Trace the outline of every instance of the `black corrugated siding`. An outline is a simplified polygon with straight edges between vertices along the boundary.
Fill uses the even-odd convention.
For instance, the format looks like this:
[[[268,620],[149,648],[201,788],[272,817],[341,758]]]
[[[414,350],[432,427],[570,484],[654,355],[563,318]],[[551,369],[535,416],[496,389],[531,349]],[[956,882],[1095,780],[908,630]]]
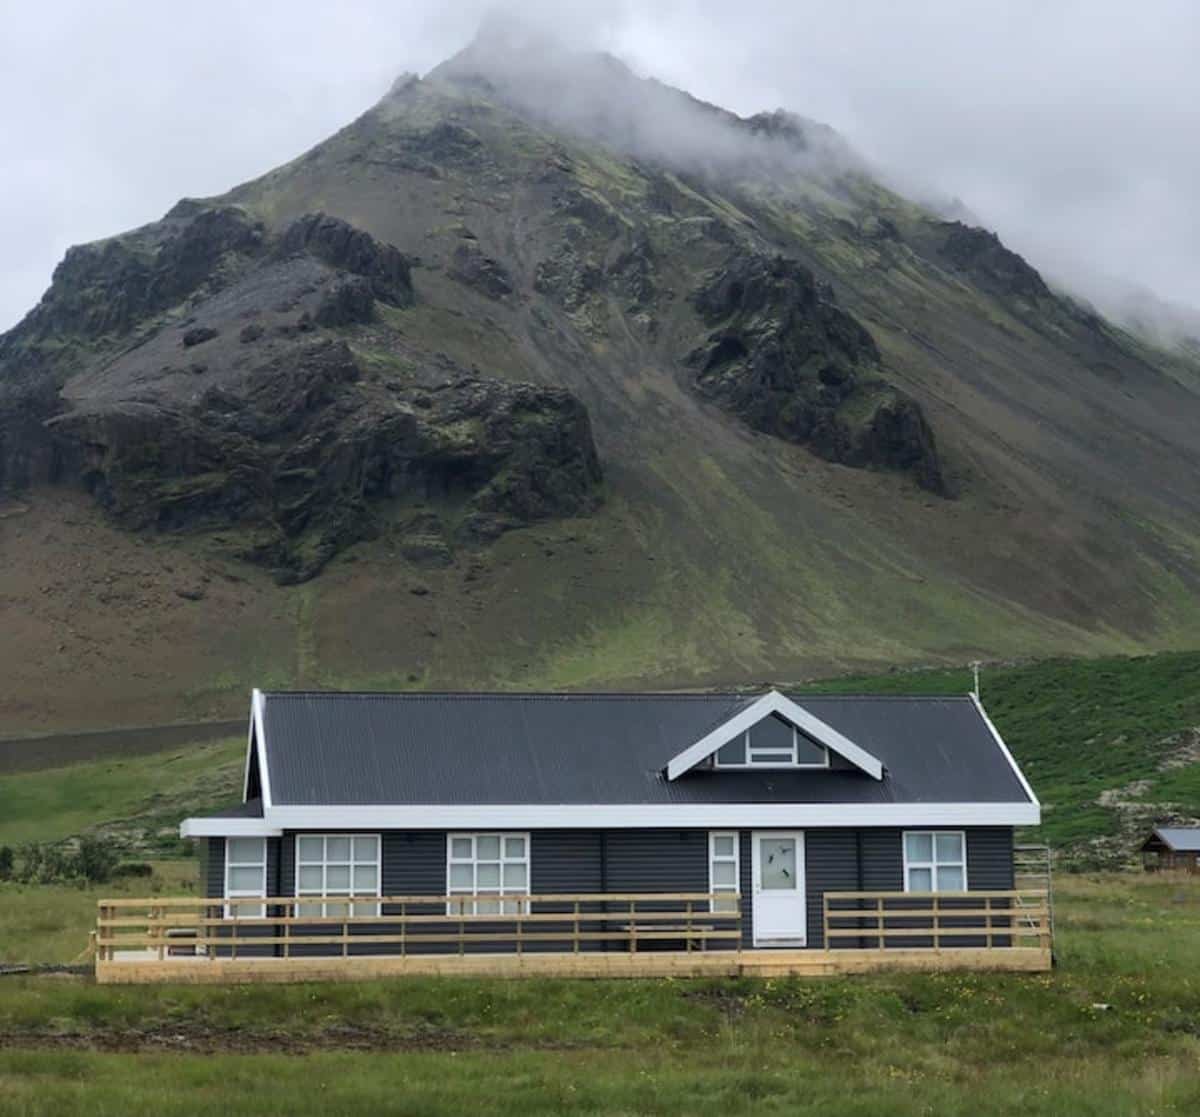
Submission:
[[[535,830],[531,835],[531,892],[542,893],[707,892],[709,885],[708,830]],[[805,856],[808,947],[823,948],[823,901],[825,891],[904,891],[902,830],[895,828],[850,829],[831,828],[805,830]],[[445,895],[446,886],[446,833],[434,831],[385,831],[381,836],[381,880],[383,895]],[[967,829],[968,886],[973,890],[999,890],[1013,888],[1012,828],[995,827]],[[268,839],[268,888],[279,896],[292,896],[295,890],[295,834],[290,832],[281,839]],[[742,830],[739,849],[743,947],[753,946],[752,831]],[[205,879],[206,895],[221,896],[224,886],[224,838],[208,839]],[[353,953],[394,953],[396,946],[364,944]],[[437,944],[411,944],[409,950],[438,950]],[[296,953],[322,953],[322,947],[295,948]],[[623,941],[610,946],[623,950]],[[559,949],[553,943],[541,949]]]

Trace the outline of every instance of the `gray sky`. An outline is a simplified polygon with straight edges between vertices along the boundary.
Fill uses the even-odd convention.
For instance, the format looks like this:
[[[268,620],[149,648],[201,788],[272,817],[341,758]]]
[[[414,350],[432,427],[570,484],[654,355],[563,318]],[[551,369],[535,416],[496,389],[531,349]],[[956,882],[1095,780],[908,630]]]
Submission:
[[[957,197],[1042,270],[1088,288],[1098,275],[1150,288],[1166,297],[1200,307],[1200,2],[1196,0],[783,0],[620,0],[603,4],[531,0],[513,5],[528,18],[545,19],[576,44],[610,49],[639,70],[744,114],[782,106],[837,127],[862,153],[919,191]],[[281,0],[182,2],[178,0],[0,0],[0,238],[0,330],[35,304],[66,247],[159,218],[180,196],[214,194],[298,154],[367,108],[401,71],[426,71],[467,42],[489,4],[481,0]]]

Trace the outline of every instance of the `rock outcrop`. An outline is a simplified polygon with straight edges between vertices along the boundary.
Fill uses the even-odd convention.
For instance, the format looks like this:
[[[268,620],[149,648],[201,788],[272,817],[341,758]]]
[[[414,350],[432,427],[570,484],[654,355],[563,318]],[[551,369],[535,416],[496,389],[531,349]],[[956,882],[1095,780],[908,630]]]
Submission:
[[[379,530],[382,504],[422,507],[417,550],[429,550],[429,540],[479,542],[542,518],[586,513],[597,504],[601,472],[585,407],[566,390],[492,380],[416,350],[396,356],[402,333],[380,325],[378,303],[401,311],[415,302],[409,261],[397,250],[336,217],[303,215],[274,236],[234,207],[208,209],[184,202],[160,226],[69,253],[45,299],[0,345],[0,487],[15,489],[39,482],[80,483],[117,522],[131,530],[191,531],[234,528],[241,556],[270,565],[284,582],[310,578],[340,549]],[[368,373],[356,353],[357,344],[369,344],[375,357]],[[63,337],[74,338],[68,361],[61,356]],[[404,377],[383,375],[393,363],[406,369]]]
[[[955,221],[942,223],[939,227],[943,235],[941,253],[954,267],[970,276],[973,281],[985,289],[1002,296],[1012,296],[1034,302],[1052,297],[1052,293],[1038,272],[1022,257],[1005,246],[994,232]]]
[[[689,356],[697,391],[758,430],[803,445],[824,459],[851,466],[909,471],[923,488],[948,496],[932,432],[918,404],[881,378],[879,352],[869,333],[837,304],[806,268],[787,258],[744,255],[709,276],[692,301],[709,332],[706,343]]]

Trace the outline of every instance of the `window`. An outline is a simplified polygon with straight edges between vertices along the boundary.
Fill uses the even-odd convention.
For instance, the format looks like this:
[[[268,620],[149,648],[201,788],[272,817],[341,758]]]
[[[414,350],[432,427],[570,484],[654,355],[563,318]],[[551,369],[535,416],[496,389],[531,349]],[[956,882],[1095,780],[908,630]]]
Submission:
[[[912,831],[904,833],[904,858],[905,890],[911,892],[928,892],[965,891],[967,887],[965,847],[965,833],[961,831]]]
[[[825,768],[829,766],[828,750],[815,743],[789,723],[775,715],[771,715],[724,745],[716,754],[715,763],[718,768],[764,767],[769,768]]]
[[[530,847],[529,834],[481,833],[452,833],[447,836],[447,874],[448,894],[478,897],[489,896],[528,895],[530,875]],[[520,903],[477,899],[452,901],[448,906],[448,914],[518,914]]]
[[[380,839],[378,835],[298,835],[296,839],[296,896],[380,896]],[[374,916],[380,913],[380,904],[354,904],[352,914],[347,903],[311,903],[297,905],[297,915],[322,917],[357,916]]]
[[[225,875],[225,894],[226,898],[266,897],[266,838],[237,837],[226,838]],[[264,918],[266,905],[226,905],[225,918]]]
[[[714,893],[731,893],[734,897],[739,891],[739,836],[737,832],[709,832],[709,892]],[[737,912],[738,900],[732,897],[728,899],[719,898],[711,901],[711,910],[717,912]]]

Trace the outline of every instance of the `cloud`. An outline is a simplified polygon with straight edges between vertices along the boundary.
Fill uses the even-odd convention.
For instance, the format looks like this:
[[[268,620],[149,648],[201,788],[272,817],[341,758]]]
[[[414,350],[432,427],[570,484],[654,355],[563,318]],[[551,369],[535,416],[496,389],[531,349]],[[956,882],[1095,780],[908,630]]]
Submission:
[[[606,48],[647,73],[745,115],[780,106],[833,125],[858,149],[918,192],[957,197],[1049,275],[1107,291],[1127,282],[1200,306],[1200,221],[1194,199],[1200,194],[1200,67],[1194,66],[1200,31],[1193,0],[1157,0],[1149,8],[1109,0],[995,0],[792,2],[689,0],[569,4],[532,0],[516,5],[526,22],[553,30],[573,45]],[[0,57],[0,101],[7,162],[0,183],[0,226],[7,264],[0,274],[0,329],[34,304],[67,246],[156,219],[180,196],[216,193],[299,154],[371,105],[403,70],[425,72],[462,47],[494,5],[480,2],[263,0],[251,6],[226,0],[164,9],[145,2],[54,0],[7,11]]]

